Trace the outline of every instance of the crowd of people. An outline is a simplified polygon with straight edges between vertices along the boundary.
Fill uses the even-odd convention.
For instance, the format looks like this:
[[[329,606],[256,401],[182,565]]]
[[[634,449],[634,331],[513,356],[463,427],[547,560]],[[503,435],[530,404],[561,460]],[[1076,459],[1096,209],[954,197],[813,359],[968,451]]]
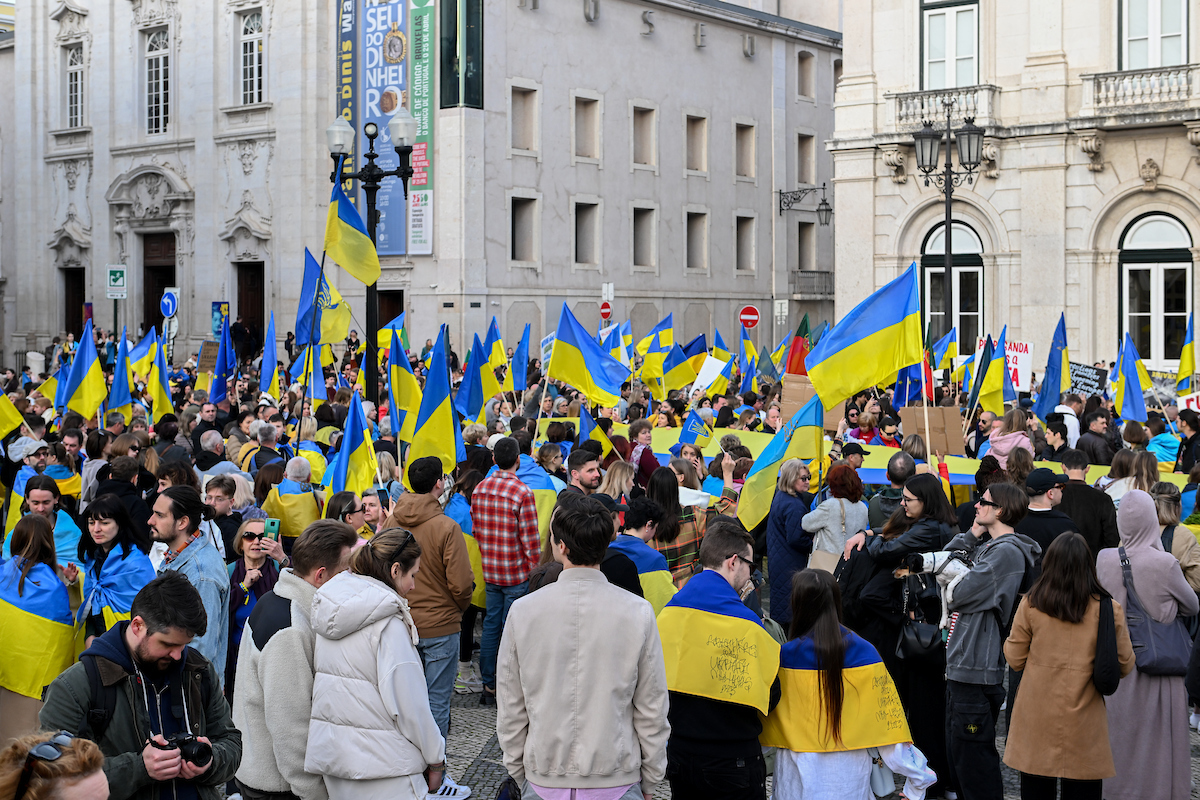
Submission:
[[[1188,798],[1191,790],[1189,727],[1200,725],[1200,656],[1192,658],[1200,604],[1200,547],[1194,530],[1200,416],[1168,406],[1143,425],[1115,417],[1107,400],[1067,394],[1048,420],[1035,419],[1020,401],[1002,415],[963,409],[965,451],[979,461],[973,487],[952,483],[946,457],[901,424],[890,390],[857,394],[818,459],[783,461],[767,516],[749,531],[737,516],[743,488],[764,440],[787,425],[780,384],[754,391],[656,397],[637,381],[624,384],[617,404],[598,408],[530,362],[526,386],[488,399],[481,421],[464,425],[465,459],[448,469],[439,457],[414,455],[383,410],[363,401],[377,469],[369,490],[332,492],[326,477],[340,449],[364,349],[353,340],[315,399],[294,384],[278,399],[260,390],[261,352],[241,347],[241,372],[224,400],[213,404],[190,363],[172,373],[173,409],[148,411],[135,384],[133,408],[85,419],[40,394],[38,379],[6,371],[8,396],[24,420],[4,441],[0,480],[8,491],[0,585],[0,799],[62,797],[191,798],[273,799],[469,797],[461,763],[447,763],[454,694],[494,708],[510,798],[648,799],[665,783],[682,798],[853,798],[890,794],[984,800],[1004,797],[1001,763],[1019,772],[1022,798]],[[677,428],[693,412],[712,428],[716,450],[694,442],[656,448],[656,429]],[[863,481],[864,457],[887,452],[886,478]],[[580,410],[591,414],[603,436],[579,436]],[[409,358],[420,381],[432,342]],[[938,403],[962,406],[963,397],[939,390]]]

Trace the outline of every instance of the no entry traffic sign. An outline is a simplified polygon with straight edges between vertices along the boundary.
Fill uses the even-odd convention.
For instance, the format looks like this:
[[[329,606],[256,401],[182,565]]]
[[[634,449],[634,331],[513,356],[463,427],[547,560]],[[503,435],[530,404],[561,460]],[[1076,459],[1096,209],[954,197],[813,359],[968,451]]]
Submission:
[[[606,321],[610,319],[612,315],[612,305],[607,301],[603,301],[600,306],[600,315],[603,320]]]
[[[760,322],[760,313],[756,307],[751,305],[746,305],[740,309],[739,314],[740,323],[747,329],[753,329]]]

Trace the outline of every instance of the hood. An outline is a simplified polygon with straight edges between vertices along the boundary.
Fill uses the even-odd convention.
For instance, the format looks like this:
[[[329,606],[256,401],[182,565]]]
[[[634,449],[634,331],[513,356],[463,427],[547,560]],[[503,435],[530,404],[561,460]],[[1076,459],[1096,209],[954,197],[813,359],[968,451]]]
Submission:
[[[196,457],[195,462],[198,469],[203,472],[210,469],[224,460],[219,454],[208,451],[201,451]]]
[[[96,491],[96,497],[105,494],[115,494],[118,498],[132,496],[142,499],[141,491],[133,484],[127,481],[119,481],[109,478],[99,482]]]
[[[403,527],[410,529],[425,523],[435,517],[443,514],[442,508],[437,499],[430,494],[418,494],[407,492],[396,501],[392,516],[396,523]]]
[[[394,589],[371,577],[359,575],[347,571],[339,574],[322,586],[314,595],[311,620],[314,631],[325,638],[337,640],[344,638],[378,621],[393,616],[402,616],[407,606],[406,602]]]
[[[1010,533],[989,542],[989,547],[995,547],[997,543],[1006,542],[1018,546],[1021,550],[1024,556],[1026,572],[1037,566],[1042,552],[1041,546],[1035,541],[1026,535],[1017,533]]]
[[[989,438],[993,454],[998,456],[1002,454],[1006,456],[1016,448],[1023,446],[1029,442],[1029,437],[1023,432],[1020,431],[1008,434],[992,433]]]
[[[1121,544],[1128,549],[1147,549],[1162,550],[1159,526],[1155,502],[1148,493],[1140,490],[1129,490],[1122,498],[1117,513],[1117,521]]]
[[[893,487],[889,485],[878,493],[876,493],[884,499],[898,501],[903,495],[903,487]]]
[[[120,623],[94,639],[90,647],[85,650],[83,654],[100,657],[116,663],[130,673],[135,671],[131,656],[125,644],[123,634],[130,622],[126,621]]]

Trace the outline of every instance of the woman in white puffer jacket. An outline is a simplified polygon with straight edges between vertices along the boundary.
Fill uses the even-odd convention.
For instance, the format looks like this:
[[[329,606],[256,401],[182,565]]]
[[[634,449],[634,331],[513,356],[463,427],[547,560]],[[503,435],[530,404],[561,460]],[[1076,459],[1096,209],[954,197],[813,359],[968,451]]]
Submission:
[[[420,559],[420,547],[408,531],[396,528],[381,532],[353,554],[350,571],[338,575],[319,588],[313,600],[312,623],[315,634],[313,704],[304,770],[324,777],[331,800],[409,800],[439,789],[444,771],[445,744],[430,710],[422,663],[416,648],[418,634],[404,596],[412,590]]]

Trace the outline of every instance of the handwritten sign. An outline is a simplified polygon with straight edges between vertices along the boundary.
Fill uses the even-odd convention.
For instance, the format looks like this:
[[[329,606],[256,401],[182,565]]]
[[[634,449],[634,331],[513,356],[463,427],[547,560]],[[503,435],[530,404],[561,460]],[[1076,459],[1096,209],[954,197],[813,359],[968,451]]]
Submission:
[[[1012,385],[1017,392],[1032,392],[1032,379],[1033,371],[1032,348],[1031,343],[1012,340],[1006,340],[1005,355],[1006,366],[1009,372]],[[976,351],[977,358],[982,351],[985,343],[985,339],[979,338]]]
[[[1092,395],[1102,395],[1107,382],[1107,371],[1087,364],[1070,362],[1070,391],[1084,399]]]

